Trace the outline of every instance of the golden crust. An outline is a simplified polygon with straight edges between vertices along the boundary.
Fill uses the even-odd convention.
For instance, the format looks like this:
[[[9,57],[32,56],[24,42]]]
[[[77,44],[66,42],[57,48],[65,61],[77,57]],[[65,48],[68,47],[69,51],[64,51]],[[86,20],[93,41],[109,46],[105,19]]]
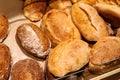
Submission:
[[[29,3],[25,2],[25,5],[23,10],[25,17],[26,17],[30,20],[33,21],[37,21],[41,20],[42,16],[44,15],[47,3],[46,1],[32,0],[30,3],[28,2]],[[28,0],[26,0],[26,1],[27,1]]]
[[[8,47],[4,44],[1,44],[0,42],[0,80],[8,80],[10,71],[11,59],[11,55]]]
[[[63,9],[67,7],[72,6],[72,4],[70,0],[51,0],[49,3],[49,7],[55,9]]]
[[[111,4],[103,3],[96,3],[94,6],[98,12],[99,13],[105,18],[106,18],[106,21],[110,23],[112,26],[113,27],[120,27],[120,21],[119,23],[120,19],[120,6]]]
[[[49,37],[53,44],[53,45],[57,45],[58,44],[62,41],[63,41],[73,38],[79,38],[80,40],[81,36],[80,38],[80,34],[78,30],[74,25],[69,15],[65,12],[61,10],[53,9],[51,10],[44,15],[42,21],[42,28],[45,34]]]
[[[91,47],[91,55],[90,58],[91,56],[89,63],[89,67],[94,67],[95,65],[99,65],[104,63],[107,62],[108,62],[115,59],[120,57],[120,38],[118,37],[114,37],[110,36],[112,37],[107,37],[101,38],[101,39],[97,41],[98,42],[94,44],[96,45],[93,45],[92,49]],[[92,69],[95,71],[105,69],[103,68],[107,66],[101,65],[103,66],[95,67],[95,69]]]
[[[87,43],[79,39],[75,39],[73,40],[67,40],[63,42],[62,42],[52,50],[48,57],[48,68],[51,73],[55,76],[59,77],[63,76],[68,73],[71,72],[79,70],[81,68],[88,63],[89,59],[89,55],[88,57],[90,49]]]
[[[6,36],[7,36],[8,30],[8,21],[7,17],[2,14],[0,14],[0,41],[1,43]]]
[[[75,4],[72,6],[72,11],[71,15],[72,13],[72,18],[74,23],[81,33],[84,38],[89,41],[96,41],[103,37],[108,36],[108,32],[107,25],[104,20],[100,17],[95,8],[87,4],[86,4],[79,2]]]
[[[31,59],[23,59],[25,60],[21,60],[15,63],[12,68],[11,75],[12,80],[19,80],[17,79],[22,80],[44,80],[44,73],[43,69],[39,66],[38,62],[35,61]]]
[[[38,57],[43,58],[44,58],[48,55],[49,49],[51,46],[50,40],[48,39],[40,29],[39,27],[34,24],[30,23],[26,24],[28,23],[20,25],[20,27],[18,27],[16,34],[17,37],[16,38],[18,39],[18,43],[20,43],[23,48],[24,49],[31,54]]]

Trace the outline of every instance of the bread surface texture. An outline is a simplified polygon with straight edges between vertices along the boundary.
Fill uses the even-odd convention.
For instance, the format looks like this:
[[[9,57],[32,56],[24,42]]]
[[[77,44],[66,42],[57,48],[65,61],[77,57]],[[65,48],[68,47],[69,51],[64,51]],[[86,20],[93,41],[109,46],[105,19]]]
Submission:
[[[37,61],[30,59],[23,59],[25,60],[21,60],[15,63],[12,68],[11,73],[11,79],[14,80],[44,80],[44,73],[43,69],[42,69]]]
[[[11,66],[11,54],[8,46],[2,43],[0,43],[0,80],[8,80],[10,72],[11,68],[10,70]]]
[[[20,25],[17,30],[16,35],[16,39],[17,37],[18,42],[22,47],[22,48],[28,52],[29,53],[35,56],[42,58],[44,58],[48,55],[50,46],[51,46],[51,42],[50,41],[47,37],[37,25],[30,23],[27,23]]]
[[[90,49],[88,45],[89,44],[79,39],[74,39],[76,40],[69,40],[62,42],[52,50],[48,57],[48,69],[54,76],[61,77],[65,75],[70,72],[76,71],[78,70],[88,63],[89,59],[89,55],[88,57]]]

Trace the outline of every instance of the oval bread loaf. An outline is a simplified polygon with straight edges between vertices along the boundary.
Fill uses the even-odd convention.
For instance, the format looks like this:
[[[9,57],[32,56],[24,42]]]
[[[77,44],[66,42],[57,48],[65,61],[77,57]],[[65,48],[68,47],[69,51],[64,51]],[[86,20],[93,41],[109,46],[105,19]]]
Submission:
[[[6,37],[8,33],[8,27],[9,29],[8,24],[8,20],[6,16],[2,14],[0,14],[0,42],[2,42]]]
[[[95,43],[91,49],[91,55],[89,63],[89,67],[91,67],[91,70],[89,70],[95,73],[99,73],[103,71],[108,68],[110,68],[109,64],[108,66],[104,65],[101,64],[103,64],[116,59],[120,57],[120,38],[119,37],[115,37],[109,36],[110,37],[106,37],[102,38]],[[97,65],[101,65],[102,66],[97,66]],[[116,63],[117,62],[113,63],[116,64]]]
[[[19,26],[16,32],[16,38],[18,42],[22,47],[22,48],[30,54],[37,57],[44,58],[48,55],[49,51],[49,50],[51,46],[50,40],[46,37],[39,27],[34,24],[30,23],[25,23],[27,24],[23,24]]]
[[[8,80],[10,71],[11,63],[11,56],[9,48],[7,45],[0,43],[0,80]]]
[[[69,15],[64,11],[56,9],[53,9],[51,10],[44,15],[42,21],[42,28],[44,32],[49,38],[51,41],[53,45],[54,46],[58,45],[60,42],[73,38],[79,38],[80,40],[81,36],[80,38],[80,34],[78,30],[73,23]]]
[[[99,15],[97,12],[97,10],[93,7],[89,5],[84,3],[79,2],[75,4],[72,6],[72,13],[71,11],[73,21],[76,26],[79,30],[81,34],[86,40],[91,41],[96,41],[101,38],[107,36],[108,36],[108,32],[107,25],[103,19]]]
[[[79,39],[73,39],[75,40],[69,39],[71,40],[67,40],[62,42],[51,51],[48,57],[48,69],[54,76],[61,77],[65,75],[70,72],[76,71],[78,70],[88,63],[89,59],[89,55],[90,47],[87,45],[89,44]]]

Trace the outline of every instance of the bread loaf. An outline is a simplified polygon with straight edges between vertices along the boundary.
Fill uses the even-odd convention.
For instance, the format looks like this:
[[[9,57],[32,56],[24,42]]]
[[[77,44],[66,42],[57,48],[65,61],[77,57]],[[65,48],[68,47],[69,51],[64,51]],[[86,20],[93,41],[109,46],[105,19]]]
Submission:
[[[7,45],[0,43],[0,80],[8,80],[10,72],[11,64],[11,56],[9,48]]]
[[[87,45],[89,44],[79,39],[70,40],[72,39],[68,40],[62,42],[51,51],[48,57],[48,69],[53,75],[57,77],[61,77],[65,75],[70,72],[76,71],[80,69],[85,65],[88,63],[89,59],[89,55],[90,47]]]
[[[107,25],[103,19],[99,15],[97,12],[97,10],[93,7],[89,5],[84,3],[79,2],[75,4],[72,6],[72,13],[71,11],[73,21],[76,26],[79,30],[81,34],[86,40],[91,41],[96,41],[103,37],[108,36],[108,32]]]
[[[51,47],[51,45],[50,41],[46,36],[41,30],[39,27],[34,24],[30,23],[27,23],[20,25],[17,30],[16,33],[16,39],[18,43],[18,45],[19,43],[21,47],[30,54],[34,56],[42,58],[46,58],[47,54],[48,55],[50,47]]]
[[[53,9],[51,10],[44,15],[42,21],[42,28],[44,33],[48,36],[51,41],[53,45],[54,46],[58,45],[60,42],[70,39],[75,38],[79,38],[79,39],[81,38],[80,34],[78,30],[73,23],[70,16],[65,12],[66,11],[55,9]]]
[[[91,49],[91,54],[89,64],[90,69],[91,67],[90,71],[94,73],[98,74],[108,68],[110,68],[110,66],[108,66],[112,64],[109,64],[110,61],[114,60],[120,57],[120,38],[119,37],[115,37],[109,36],[110,37],[106,37],[102,38],[95,43]],[[103,63],[107,63],[108,62],[109,65],[106,65]],[[116,63],[117,62],[113,63],[116,64]],[[100,66],[97,66],[98,65]]]
[[[47,6],[46,7],[47,3],[47,0],[25,0],[24,5],[23,12],[25,17],[32,21],[37,21],[41,20],[41,19],[45,12],[45,10]]]
[[[114,5],[112,4],[108,4],[104,2],[105,3],[97,3],[93,6],[97,9],[98,13],[100,13],[105,19],[105,20],[111,24],[113,28],[120,27],[120,6],[119,6],[115,4]]]
[[[45,80],[44,77],[44,71],[43,70],[39,65],[37,61],[30,59],[23,59],[25,60],[21,60],[15,63],[12,68],[11,73],[11,79],[14,80]]]
[[[0,14],[0,42],[2,42],[6,37],[8,33],[8,27],[9,29],[8,25],[8,21],[7,17],[3,14]]]
[[[49,3],[49,7],[55,9],[63,9],[67,7],[72,6],[72,4],[70,0],[51,0]]]

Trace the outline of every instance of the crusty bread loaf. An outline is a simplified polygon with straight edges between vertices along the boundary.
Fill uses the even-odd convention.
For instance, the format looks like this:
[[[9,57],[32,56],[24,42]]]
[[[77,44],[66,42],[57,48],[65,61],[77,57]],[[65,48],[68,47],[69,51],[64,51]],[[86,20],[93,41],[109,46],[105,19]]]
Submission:
[[[49,38],[54,46],[58,45],[61,41],[63,41],[73,38],[79,38],[79,39],[81,38],[80,34],[78,30],[73,23],[70,16],[65,12],[66,11],[55,9],[53,9],[51,10],[44,15],[42,21],[42,28],[44,32]]]
[[[21,25],[20,25],[17,30],[16,33],[16,38],[17,42],[21,45],[24,50],[25,50],[30,54],[34,56],[41,57],[39,58],[44,58],[48,55],[50,47],[51,47],[51,45],[50,41],[41,30],[39,27],[34,24],[30,23],[26,23]]]
[[[111,4],[103,3],[97,3],[93,6],[97,9],[98,13],[99,13],[104,17],[106,21],[110,23],[113,27],[120,27],[120,6]]]
[[[107,25],[100,15],[98,14],[96,9],[93,7],[87,4],[80,2],[76,3],[72,6],[72,13],[71,11],[73,21],[76,26],[77,27],[84,38],[89,41],[96,41],[103,37],[108,36],[108,32]]]
[[[63,9],[69,6],[72,6],[72,4],[70,0],[51,0],[49,3],[49,7],[55,9]]]
[[[10,71],[11,61],[11,56],[9,48],[7,45],[0,43],[0,80],[8,80]]]
[[[23,12],[25,17],[32,21],[37,21],[41,20],[41,19],[45,12],[45,10],[47,6],[47,0],[25,0],[24,5]]]
[[[89,62],[89,67],[91,67],[90,71],[96,73],[96,74],[101,72],[102,71],[103,71],[111,66],[102,65],[103,64],[112,61],[110,60],[115,60],[115,59],[120,57],[120,38],[118,37],[108,36],[110,37],[106,37],[102,38],[95,43],[91,49],[90,61]],[[97,66],[97,65],[101,65],[101,66]],[[115,62],[114,64],[116,64]]]
[[[60,77],[65,75],[70,72],[76,71],[80,69],[85,65],[88,63],[89,59],[89,55],[90,47],[87,45],[89,44],[79,39],[73,39],[75,40],[69,39],[71,40],[67,40],[62,42],[51,51],[48,57],[48,70],[55,76]]]
[[[8,28],[8,21],[7,17],[3,14],[0,14],[0,42],[4,41],[3,40],[3,38],[4,40],[7,35],[9,26]]]
[[[30,59],[23,59],[25,60],[21,60],[15,63],[12,68],[11,73],[11,79],[14,80],[45,80],[44,77],[44,71],[43,70],[39,65],[37,61]]]

